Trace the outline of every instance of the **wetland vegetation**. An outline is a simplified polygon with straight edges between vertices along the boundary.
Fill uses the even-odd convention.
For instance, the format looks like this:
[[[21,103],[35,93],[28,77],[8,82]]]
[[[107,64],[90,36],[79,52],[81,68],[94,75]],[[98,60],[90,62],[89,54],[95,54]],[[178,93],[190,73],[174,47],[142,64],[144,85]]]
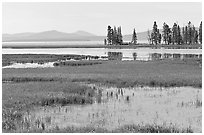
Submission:
[[[134,61],[122,61],[118,60],[104,61],[97,63],[100,61],[67,61],[66,66],[62,66],[50,68],[2,69],[2,90],[3,98],[2,102],[3,110],[2,112],[3,120],[2,124],[3,132],[117,132],[201,132],[201,121],[202,100],[201,96],[202,78],[202,70],[200,66],[200,62],[194,59],[189,59],[179,60]],[[3,62],[7,63],[12,60],[14,61],[18,58],[26,62],[30,61],[29,55],[7,55],[3,55]],[[178,127],[179,123],[172,119],[181,117],[182,112],[188,112],[181,121],[188,124]],[[48,55],[41,55],[45,57],[45,61],[49,60],[64,59],[64,56]],[[151,111],[148,108],[150,102],[156,110]],[[116,92],[121,88],[124,92],[123,96]],[[143,118],[147,116],[151,116],[148,120],[153,122],[147,122]],[[31,55],[33,60],[38,59],[38,55]],[[129,115],[137,119],[130,121]],[[89,63],[81,67],[80,63]],[[127,120],[124,124],[120,118]],[[165,105],[167,112],[162,111]],[[175,108],[172,112],[170,108]],[[192,121],[192,117],[197,118]],[[110,128],[111,123],[114,127]],[[110,97],[107,98],[107,92]],[[81,126],[82,123],[87,126]],[[117,113],[116,117],[112,116]],[[165,118],[171,117],[170,120]],[[71,123],[68,121],[76,121]]]

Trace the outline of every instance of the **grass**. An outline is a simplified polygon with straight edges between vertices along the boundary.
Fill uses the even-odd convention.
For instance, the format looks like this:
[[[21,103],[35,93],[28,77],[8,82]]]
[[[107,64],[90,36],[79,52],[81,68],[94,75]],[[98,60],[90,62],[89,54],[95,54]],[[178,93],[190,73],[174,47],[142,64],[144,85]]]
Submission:
[[[90,57],[90,58],[94,58],[96,59],[99,57],[97,56],[93,56],[77,55],[61,55],[45,54],[2,54],[2,66],[7,66],[12,64],[13,63],[36,63],[43,64],[49,62],[53,62],[63,60],[69,60],[71,59],[80,60]]]
[[[107,61],[102,64],[98,64],[90,66],[76,66],[78,67],[73,66],[56,68],[36,69],[2,69],[3,80],[9,80],[9,78],[33,78],[37,77],[42,78],[54,78],[67,79],[74,82],[82,81],[93,82],[97,82],[106,84],[115,85],[119,87],[126,87],[139,85],[158,86],[166,87],[183,86],[189,86],[201,88],[202,86],[202,69],[196,61],[188,60],[183,61],[181,60],[163,60],[159,61],[151,61],[147,62],[137,61]]]
[[[202,87],[202,70],[197,61],[189,60],[162,60],[160,61],[150,61],[146,62],[138,61],[107,61],[102,64],[94,64],[90,66],[73,66],[77,63],[71,63],[72,66],[62,66],[56,68],[34,69],[2,69],[2,81],[6,82],[2,84],[2,110],[3,119],[2,124],[3,128],[3,132],[15,132],[19,127],[23,114],[27,111],[29,112],[33,107],[40,106],[52,106],[59,105],[61,106],[69,104],[88,104],[92,103],[92,97],[95,95],[94,90],[86,86],[77,85],[78,82],[83,82],[100,83],[113,86],[120,87],[148,86],[157,87],[175,87],[190,86],[200,88]],[[72,129],[65,129],[61,131],[70,132],[127,132],[130,130],[132,132],[191,132],[191,129],[176,129],[176,127],[169,127],[150,125],[141,126],[135,125],[128,125],[113,131],[107,131],[103,129],[92,128]],[[3,61],[11,62],[14,56],[14,61],[18,61],[15,55],[10,55],[7,61],[4,56]],[[197,99],[194,103],[197,108],[202,107],[202,101]],[[18,56],[19,61],[21,59],[28,63],[26,56]],[[32,55],[31,58],[37,57],[40,61],[40,56]],[[62,132],[57,129],[49,132]],[[48,61],[51,57],[55,60],[55,56],[49,56]],[[184,105],[190,103],[184,102]],[[40,130],[35,132],[44,132]],[[11,81],[13,83],[6,83]],[[46,55],[44,57],[46,60]]]
[[[132,124],[134,125],[125,125],[114,130],[109,131],[109,130],[101,128],[87,127],[78,127],[80,128],[72,127],[68,127],[64,129],[59,129],[59,128],[57,125],[55,129],[47,131],[45,132],[52,133],[193,133],[192,129],[190,127],[185,129],[178,129],[177,127],[173,126],[168,126],[170,127],[158,125],[136,125]],[[28,132],[42,133],[45,131],[41,130],[37,129],[39,130],[30,131]]]
[[[4,83],[9,82],[16,82],[14,83],[23,82],[47,82],[56,81],[60,81],[63,79],[59,78],[50,78],[36,77],[31,77],[33,78],[29,77],[12,77],[10,78],[2,79],[2,82],[6,82]]]
[[[69,104],[88,104],[92,103],[92,98],[94,95],[94,90],[88,87],[84,86],[77,85],[76,83],[68,82],[59,82],[53,81],[55,82],[37,82],[19,83],[7,84],[3,84],[2,95],[3,123],[2,123],[4,132],[5,131],[9,131],[16,130],[19,124],[19,121],[22,121],[22,115],[27,111],[28,111],[34,107],[39,106],[44,106],[61,105],[61,106]]]
[[[55,61],[54,66],[83,66],[92,65],[101,64],[104,62],[100,61],[66,61],[64,62],[56,62]]]

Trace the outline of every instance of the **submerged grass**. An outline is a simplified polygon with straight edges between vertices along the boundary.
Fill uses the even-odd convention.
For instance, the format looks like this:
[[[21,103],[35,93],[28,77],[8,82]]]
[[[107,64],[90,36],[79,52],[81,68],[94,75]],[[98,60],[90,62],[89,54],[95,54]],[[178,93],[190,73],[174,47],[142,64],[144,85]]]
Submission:
[[[50,133],[193,133],[192,129],[189,127],[185,129],[178,129],[178,128],[174,126],[170,126],[154,125],[136,125],[132,124],[134,125],[125,125],[114,130],[108,130],[103,128],[85,127],[68,127],[63,129],[59,129],[59,128],[57,125],[55,129],[46,131],[47,134],[47,132]],[[28,131],[31,132],[40,133],[45,132],[44,130],[40,129],[36,130]]]

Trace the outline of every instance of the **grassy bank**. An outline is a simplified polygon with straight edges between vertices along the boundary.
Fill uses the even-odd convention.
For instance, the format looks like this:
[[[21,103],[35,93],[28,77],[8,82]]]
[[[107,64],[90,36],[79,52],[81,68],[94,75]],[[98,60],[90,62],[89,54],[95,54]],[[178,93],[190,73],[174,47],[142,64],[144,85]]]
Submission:
[[[77,55],[62,55],[46,54],[3,54],[2,57],[2,66],[7,66],[12,64],[13,63],[36,63],[43,64],[49,62],[54,62],[64,60],[68,60],[72,59],[79,60],[85,59],[89,57],[90,58],[98,58],[98,56],[93,56]]]
[[[3,69],[2,71],[3,77],[2,77],[4,81],[19,78],[27,78],[28,80],[36,77],[39,78],[47,78],[48,80],[57,78],[62,79],[67,79],[74,82],[79,82],[83,81],[92,82],[97,82],[106,84],[115,85],[119,87],[126,87],[138,85],[159,86],[165,87],[180,86],[190,86],[202,88],[202,68],[198,65],[200,65],[198,61],[192,60],[162,60],[160,61],[150,61],[146,62],[138,61],[108,61],[102,64],[98,64],[89,66],[72,66],[56,68],[36,69]]]

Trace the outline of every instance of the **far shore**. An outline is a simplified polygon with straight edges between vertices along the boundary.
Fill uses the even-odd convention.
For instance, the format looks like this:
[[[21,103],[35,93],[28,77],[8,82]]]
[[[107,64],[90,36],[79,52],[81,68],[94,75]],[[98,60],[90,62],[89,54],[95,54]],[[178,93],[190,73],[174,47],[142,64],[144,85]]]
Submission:
[[[126,49],[143,48],[141,47],[152,48],[159,48],[163,47],[171,49],[202,49],[202,45],[201,44],[185,45],[170,45],[162,44],[154,45],[146,44],[142,43],[144,44],[128,45],[104,45],[100,44],[92,45],[56,45],[58,44],[54,45],[23,45],[2,45],[2,48],[20,49],[29,48],[113,48]]]

